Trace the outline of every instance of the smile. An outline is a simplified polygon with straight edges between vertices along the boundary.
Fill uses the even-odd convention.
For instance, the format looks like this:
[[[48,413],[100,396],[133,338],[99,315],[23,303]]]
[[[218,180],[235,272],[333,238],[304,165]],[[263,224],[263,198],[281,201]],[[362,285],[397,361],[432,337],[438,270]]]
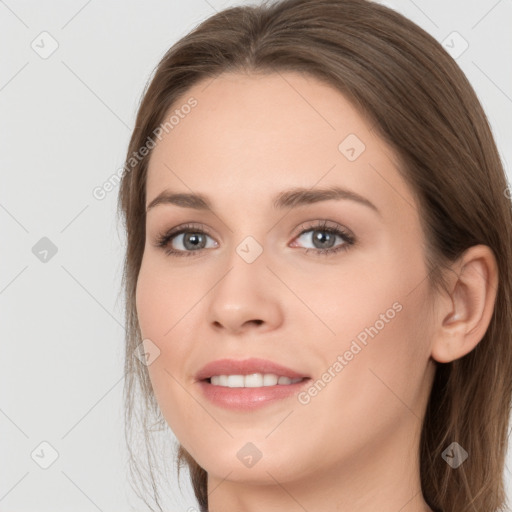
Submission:
[[[218,375],[212,376],[209,380],[210,383],[215,386],[222,386],[232,388],[248,388],[265,387],[279,385],[290,385],[302,381],[304,378],[294,378],[292,379],[286,376],[281,376],[271,373],[252,373],[254,374],[240,375]]]

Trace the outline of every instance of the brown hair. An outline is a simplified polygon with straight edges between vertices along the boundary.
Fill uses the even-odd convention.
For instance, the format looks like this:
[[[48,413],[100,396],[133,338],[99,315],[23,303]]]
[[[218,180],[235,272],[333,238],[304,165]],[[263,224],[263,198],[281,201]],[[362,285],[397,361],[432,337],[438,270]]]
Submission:
[[[365,0],[286,0],[254,6],[228,8],[208,18],[166,52],[143,95],[127,155],[127,161],[145,145],[178,98],[200,80],[213,78],[224,72],[271,73],[288,70],[308,74],[334,86],[374,125],[374,129],[395,151],[401,165],[399,171],[415,193],[428,246],[424,251],[432,289],[446,288],[445,271],[469,247],[483,243],[491,248],[497,260],[499,280],[494,313],[483,339],[469,354],[450,363],[436,363],[436,372],[422,428],[420,447],[420,468],[423,497],[432,510],[447,512],[495,512],[502,509],[506,499],[503,480],[511,397],[512,353],[510,346],[512,327],[512,209],[507,193],[507,181],[487,119],[475,93],[461,69],[434,38],[398,12]],[[123,280],[126,297],[126,334],[125,385],[127,439],[133,429],[136,387],[142,392],[144,410],[141,419],[154,500],[161,511],[152,471],[159,461],[149,447],[151,417],[164,424],[153,394],[146,366],[133,356],[141,338],[135,306],[135,290],[145,244],[145,187],[149,153],[124,172],[118,199],[128,237]],[[196,497],[203,512],[208,508],[206,471],[179,445],[177,473],[184,462],[188,465]],[[458,469],[452,469],[440,455],[455,440],[469,453],[469,457]],[[128,442],[133,469],[141,476],[132,448],[132,442]]]

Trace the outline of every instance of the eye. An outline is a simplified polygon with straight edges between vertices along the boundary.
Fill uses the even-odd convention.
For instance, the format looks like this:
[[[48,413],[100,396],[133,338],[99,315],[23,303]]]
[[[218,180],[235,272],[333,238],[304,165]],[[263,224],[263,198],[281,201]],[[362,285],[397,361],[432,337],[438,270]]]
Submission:
[[[207,238],[211,238],[207,231],[202,227],[198,227],[192,224],[186,224],[168,231],[159,236],[156,241],[155,245],[160,248],[164,249],[167,254],[171,256],[194,256],[199,253],[204,249],[218,246],[216,242],[207,247]],[[303,229],[295,239],[306,238],[312,239],[314,247],[305,249],[303,253],[308,253],[312,250],[314,254],[330,255],[347,249],[355,243],[355,237],[349,232],[336,223],[329,225],[329,221],[323,221],[307,227],[302,225]],[[340,239],[342,243],[336,246],[336,238]]]
[[[355,239],[353,235],[337,224],[333,223],[333,226],[329,226],[328,221],[324,221],[313,225],[304,230],[305,226],[300,226],[304,229],[300,233],[297,239],[303,238],[307,240],[312,240],[314,246],[313,249],[307,248],[303,253],[308,253],[311,251],[316,254],[328,255],[336,253],[343,250],[346,250],[355,243]],[[335,246],[336,238],[341,239],[342,244]]]
[[[206,247],[205,242],[206,238],[210,235],[202,228],[198,228],[190,223],[177,228],[172,229],[159,236],[156,242],[157,246],[164,249],[168,255],[177,256],[192,256],[195,252],[199,252]],[[177,245],[180,245],[184,248],[173,248],[172,245],[176,241]]]

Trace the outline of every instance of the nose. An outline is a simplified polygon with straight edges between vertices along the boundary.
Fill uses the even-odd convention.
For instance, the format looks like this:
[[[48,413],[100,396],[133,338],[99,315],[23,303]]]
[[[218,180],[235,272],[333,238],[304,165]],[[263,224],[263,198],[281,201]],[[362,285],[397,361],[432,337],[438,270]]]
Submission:
[[[214,287],[208,297],[209,303],[207,315],[211,327],[217,331],[224,331],[231,334],[240,334],[256,329],[261,332],[277,329],[283,320],[283,306],[282,301],[285,295],[279,281],[269,269],[266,264],[266,260],[261,256],[254,262],[248,263],[237,256],[230,260],[231,266]]]

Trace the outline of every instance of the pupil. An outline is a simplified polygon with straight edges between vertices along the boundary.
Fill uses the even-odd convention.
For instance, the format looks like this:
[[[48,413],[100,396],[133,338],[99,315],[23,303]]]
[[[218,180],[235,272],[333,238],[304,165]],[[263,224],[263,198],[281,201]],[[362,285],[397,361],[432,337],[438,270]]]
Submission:
[[[201,234],[195,233],[190,234],[188,232],[184,238],[184,246],[188,249],[197,249],[199,241],[202,236]],[[202,248],[204,247],[199,247]]]
[[[314,237],[314,241],[316,242],[318,241],[322,243],[327,239],[331,239],[331,243],[327,245],[329,246],[327,247],[332,247],[332,244],[334,240],[334,238],[331,233],[328,233],[320,231],[315,231],[316,235]],[[325,246],[323,247],[319,247],[321,248],[325,248]]]

